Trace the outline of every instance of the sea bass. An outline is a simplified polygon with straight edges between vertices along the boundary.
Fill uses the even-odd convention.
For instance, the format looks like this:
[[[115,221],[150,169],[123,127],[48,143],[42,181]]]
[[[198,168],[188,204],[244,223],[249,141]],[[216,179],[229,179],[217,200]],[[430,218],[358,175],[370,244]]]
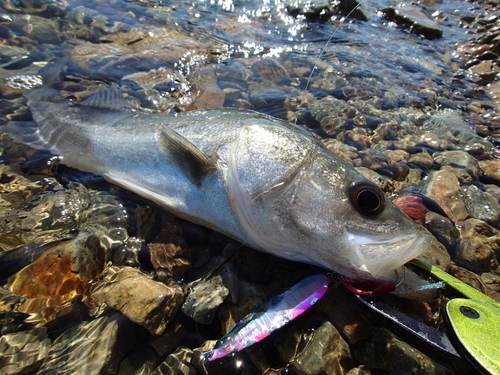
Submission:
[[[421,253],[430,241],[430,235],[392,204],[378,187],[358,174],[353,167],[338,158],[305,130],[281,120],[252,111],[226,108],[193,111],[171,115],[149,114],[131,110],[118,86],[113,84],[79,103],[66,99],[54,88],[47,86],[26,93],[27,103],[33,115],[33,122],[10,122],[3,129],[15,140],[62,157],[62,163],[80,170],[102,175],[109,181],[153,202],[181,217],[223,233],[250,247],[290,260],[316,265],[354,279],[394,279],[394,270]]]

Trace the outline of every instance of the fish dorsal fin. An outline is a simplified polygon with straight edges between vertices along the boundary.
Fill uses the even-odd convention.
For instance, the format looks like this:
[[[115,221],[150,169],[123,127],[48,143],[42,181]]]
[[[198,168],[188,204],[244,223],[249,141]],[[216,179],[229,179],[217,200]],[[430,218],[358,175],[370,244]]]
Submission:
[[[116,83],[112,83],[110,87],[102,88],[96,93],[90,96],[86,99],[80,103],[80,105],[99,108],[103,109],[116,110],[130,109],[130,106],[123,96],[122,92]]]
[[[158,128],[158,135],[159,147],[162,153],[163,153],[173,160],[187,175],[192,182],[197,185],[200,185],[202,179],[208,171],[214,169],[215,165],[207,157],[207,156],[187,139],[167,126],[163,125]]]

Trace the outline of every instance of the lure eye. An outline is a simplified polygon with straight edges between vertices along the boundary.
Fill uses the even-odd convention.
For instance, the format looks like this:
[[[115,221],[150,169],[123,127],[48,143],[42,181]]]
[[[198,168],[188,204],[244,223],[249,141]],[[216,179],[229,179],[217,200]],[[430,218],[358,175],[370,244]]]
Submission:
[[[349,193],[350,199],[355,208],[363,215],[372,216],[379,214],[384,209],[385,205],[385,197],[382,191],[376,186],[366,182],[354,183],[350,188]]]

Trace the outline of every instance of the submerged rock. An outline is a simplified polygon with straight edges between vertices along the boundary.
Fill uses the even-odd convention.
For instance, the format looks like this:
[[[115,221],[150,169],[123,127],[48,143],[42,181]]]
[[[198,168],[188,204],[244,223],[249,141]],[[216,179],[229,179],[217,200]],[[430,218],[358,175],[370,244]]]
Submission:
[[[466,172],[475,180],[479,179],[480,171],[479,164],[476,158],[469,154],[463,151],[455,150],[457,151],[448,151],[437,153],[433,155],[435,162],[442,166],[447,165],[454,167],[462,168]]]
[[[48,336],[46,327],[41,327],[23,331],[7,334],[3,334],[0,338],[0,362],[1,366],[0,373],[5,374],[14,375],[28,373],[38,368],[47,355],[52,342]]]
[[[462,192],[467,210],[471,217],[484,221],[491,225],[496,226],[500,226],[500,204],[497,199],[488,193],[481,190],[473,185],[462,188]]]
[[[135,343],[134,329],[130,321],[120,313],[116,312],[111,315],[102,316],[92,321],[75,325],[55,339],[46,358],[37,374],[41,375],[50,374],[75,374],[98,375],[106,373],[116,373],[119,363],[123,356]]]
[[[437,240],[445,246],[448,251],[455,251],[456,243],[460,235],[460,233],[451,220],[448,218],[431,211],[430,211],[425,214],[425,225],[428,230],[435,236]]]
[[[457,246],[456,250],[458,259],[464,263],[471,270],[479,273],[488,272],[497,268],[499,264],[497,254],[500,254],[500,232],[483,221],[475,219],[469,219],[465,221],[457,223],[457,226],[460,231],[461,236],[457,242]]]
[[[162,334],[167,326],[172,320],[184,299],[183,292],[177,283],[173,282],[168,285],[155,281],[150,277],[139,270],[135,268],[127,267],[120,268],[116,267],[111,267],[105,274],[102,282],[96,285],[92,291],[92,296],[98,301],[118,310],[134,322],[144,327],[153,335],[158,335]]]
[[[354,358],[372,369],[381,369],[390,373],[399,374],[430,375],[445,375],[446,373],[439,365],[428,357],[404,342],[400,340],[393,334],[384,328],[374,328],[371,334],[371,339],[365,342],[361,342],[353,347],[352,352]]]
[[[465,204],[461,195],[459,182],[456,176],[447,170],[441,170],[439,171],[432,171],[425,183],[422,193],[437,202],[453,222],[464,220],[468,215]]]
[[[215,316],[216,309],[222,304],[229,293],[229,290],[224,286],[222,277],[218,275],[207,280],[197,280],[189,284],[190,291],[182,308],[182,312],[197,322],[204,324],[210,324]]]
[[[84,292],[84,283],[97,277],[103,269],[105,257],[104,249],[101,247],[99,239],[83,232],[75,240],[47,251],[35,261],[20,271],[9,280],[8,288],[14,292],[27,298],[33,298],[59,296],[66,296],[68,300]]]
[[[191,361],[193,357],[193,351],[189,349],[180,347],[177,351],[167,356],[166,360],[155,369],[150,375],[196,375],[197,371],[195,367],[191,365]]]
[[[296,374],[306,375],[323,374],[337,374],[342,375],[347,373],[352,367],[352,360],[350,354],[349,347],[332,324],[328,321],[324,321],[320,326],[313,331],[308,339],[308,344],[290,361],[289,366],[294,370]]]

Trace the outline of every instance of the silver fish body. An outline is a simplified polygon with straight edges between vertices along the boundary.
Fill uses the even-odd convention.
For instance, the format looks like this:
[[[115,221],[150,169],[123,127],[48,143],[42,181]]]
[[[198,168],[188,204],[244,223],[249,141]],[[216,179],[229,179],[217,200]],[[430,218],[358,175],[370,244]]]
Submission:
[[[352,167],[340,160],[302,128],[256,112],[234,109],[199,110],[173,115],[157,115],[133,111],[128,108],[118,87],[112,86],[77,104],[65,99],[50,86],[26,93],[34,123],[10,122],[4,129],[13,139],[60,156],[64,164],[81,170],[103,175],[108,180],[154,202],[179,216],[226,234],[250,247],[287,259],[317,265],[355,279],[394,278],[391,272],[419,254],[429,244],[430,236],[390,202],[378,188],[359,175]],[[357,200],[374,198],[381,199],[366,211]]]

